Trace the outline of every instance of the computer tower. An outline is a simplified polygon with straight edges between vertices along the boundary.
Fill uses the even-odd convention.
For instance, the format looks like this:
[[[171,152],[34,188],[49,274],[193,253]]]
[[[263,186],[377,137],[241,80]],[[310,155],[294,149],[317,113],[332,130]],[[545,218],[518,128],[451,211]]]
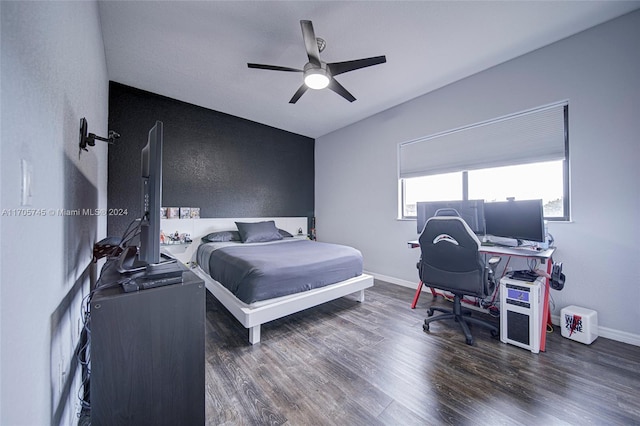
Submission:
[[[508,343],[529,350],[534,353],[539,353],[540,345],[542,329],[542,318],[545,293],[545,286],[544,277],[539,277],[534,282],[514,279],[508,276],[500,279],[500,297],[501,303],[500,326],[500,335],[502,343]]]

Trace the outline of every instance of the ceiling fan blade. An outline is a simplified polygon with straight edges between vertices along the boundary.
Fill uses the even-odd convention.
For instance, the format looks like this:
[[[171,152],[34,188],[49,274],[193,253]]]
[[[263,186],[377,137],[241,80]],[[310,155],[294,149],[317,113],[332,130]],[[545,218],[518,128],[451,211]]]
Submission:
[[[289,102],[289,103],[294,104],[298,101],[298,100],[306,91],[308,87],[303,83],[293,96]]]
[[[331,78],[329,83],[328,88],[340,95],[350,102],[352,102],[356,100],[356,98],[339,83],[335,80],[336,79]]]
[[[280,71],[295,72],[302,72],[304,71],[299,69],[288,67],[279,66],[271,65],[259,64],[251,63],[247,63],[248,67],[251,68],[270,70]]]
[[[338,75],[347,72],[371,66],[381,64],[386,62],[386,56],[382,55],[382,56],[373,57],[355,60],[340,62],[332,63],[328,63],[327,66],[331,73],[331,75]]]
[[[319,67],[321,66],[319,49],[316,37],[314,31],[313,26],[311,21],[307,20],[301,20],[300,22],[305,46],[309,60],[309,62]]]

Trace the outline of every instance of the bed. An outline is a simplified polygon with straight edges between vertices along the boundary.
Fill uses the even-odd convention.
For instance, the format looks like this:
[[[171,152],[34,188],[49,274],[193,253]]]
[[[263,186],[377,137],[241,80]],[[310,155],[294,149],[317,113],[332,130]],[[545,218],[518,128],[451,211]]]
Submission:
[[[273,221],[237,222],[237,230],[219,231],[204,235],[196,253],[197,266],[194,270],[205,282],[207,288],[249,332],[249,342],[254,345],[260,341],[260,330],[262,324],[350,294],[357,293],[357,301],[364,302],[364,289],[373,286],[373,277],[362,273],[362,255],[358,250],[347,246],[311,241],[301,236],[295,236],[284,230],[276,227]]]

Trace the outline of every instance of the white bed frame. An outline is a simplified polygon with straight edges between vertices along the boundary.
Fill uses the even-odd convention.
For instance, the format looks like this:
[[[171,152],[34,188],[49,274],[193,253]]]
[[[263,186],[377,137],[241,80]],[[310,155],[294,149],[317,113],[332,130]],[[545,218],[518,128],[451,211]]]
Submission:
[[[218,282],[214,280],[198,266],[191,269],[205,281],[206,287],[244,327],[249,329],[249,342],[254,345],[260,341],[260,326],[265,323],[344,296],[359,292],[358,301],[364,302],[364,289],[373,287],[373,277],[365,274],[348,280],[305,292],[248,305],[239,300],[228,290]],[[303,234],[307,235],[307,217],[264,217],[262,218],[179,219],[163,219],[161,225],[164,232],[172,233],[176,230],[180,233],[186,232],[191,235],[193,242],[186,250],[176,253],[169,252],[184,264],[195,261],[197,248],[202,237],[212,232],[238,229],[234,222],[255,222],[267,220],[274,220],[278,228],[283,229],[295,235],[301,230]]]
[[[244,327],[249,329],[249,342],[254,345],[260,341],[261,324],[298,312],[303,310],[350,294],[359,292],[357,299],[360,303],[364,301],[364,290],[373,286],[373,277],[365,274],[334,284],[316,289],[259,303],[253,305],[248,305],[240,301],[227,289],[218,282],[214,280],[198,267],[192,270],[205,281],[206,287]]]

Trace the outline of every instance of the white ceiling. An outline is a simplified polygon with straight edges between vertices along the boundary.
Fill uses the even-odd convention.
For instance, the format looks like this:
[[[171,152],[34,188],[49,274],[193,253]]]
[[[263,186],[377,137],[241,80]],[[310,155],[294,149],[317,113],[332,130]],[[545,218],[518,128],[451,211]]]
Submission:
[[[291,1],[100,1],[100,14],[109,79],[124,84],[310,137],[316,138],[458,80],[549,44],[640,7],[637,1]],[[386,54],[387,63],[339,75],[335,78],[358,99],[352,104],[330,90],[308,90],[296,104],[287,103],[302,82],[302,74],[247,68],[247,62],[302,68],[307,61],[300,25],[300,19],[312,20],[316,35],[326,40],[327,46],[320,56],[325,62],[336,62]]]

